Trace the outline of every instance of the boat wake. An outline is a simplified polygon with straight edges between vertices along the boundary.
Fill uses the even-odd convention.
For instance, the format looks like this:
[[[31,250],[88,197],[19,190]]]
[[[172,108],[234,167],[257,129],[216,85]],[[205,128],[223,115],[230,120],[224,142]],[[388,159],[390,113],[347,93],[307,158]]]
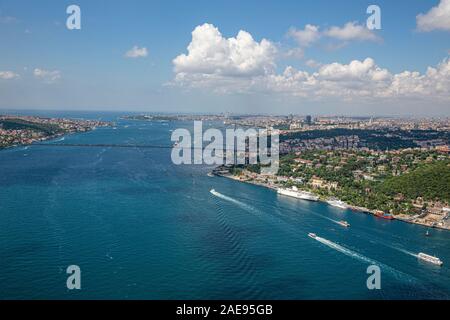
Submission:
[[[414,253],[404,249],[393,246],[387,245],[389,247],[393,249],[404,253],[411,256],[418,258],[418,254]]]
[[[317,216],[332,222],[336,224],[341,225],[341,221],[332,219],[332,218],[327,217],[319,214],[314,214]]]
[[[319,237],[317,237],[314,239],[325,245],[342,253],[348,256],[356,259],[366,263],[375,264],[379,265],[378,261],[373,260],[355,252],[340,245],[329,240]]]
[[[315,240],[329,247],[361,262],[379,266],[381,269],[388,272],[396,278],[400,280],[411,282],[417,282],[418,280],[411,276],[395,269],[391,267],[380,262],[353,251],[342,246],[329,240],[316,236]]]
[[[238,206],[247,211],[252,213],[259,214],[259,211],[255,208],[251,206],[240,201],[230,197],[222,194],[211,188],[210,193],[219,198],[232,203]]]
[[[381,245],[394,250],[401,252],[405,254],[413,257],[418,258],[418,253],[414,253],[403,248],[400,244],[396,245],[394,245],[388,244],[386,240],[382,240],[382,239],[378,237],[374,237],[374,235],[363,231],[358,232],[366,239],[373,243],[376,243],[377,245]],[[391,241],[394,242],[394,240]]]
[[[253,299],[263,299],[265,296],[264,290],[258,284],[258,280],[261,276],[260,271],[254,259],[253,255],[249,253],[241,238],[241,234],[235,230],[232,224],[229,223],[229,216],[225,213],[226,209],[218,201],[217,219],[219,228],[222,232],[219,243],[214,241],[206,247],[212,251],[208,254],[217,254],[221,260],[228,259],[233,260],[232,265],[229,270],[230,274],[228,275],[231,277],[242,286],[241,293],[246,297],[250,297]]]

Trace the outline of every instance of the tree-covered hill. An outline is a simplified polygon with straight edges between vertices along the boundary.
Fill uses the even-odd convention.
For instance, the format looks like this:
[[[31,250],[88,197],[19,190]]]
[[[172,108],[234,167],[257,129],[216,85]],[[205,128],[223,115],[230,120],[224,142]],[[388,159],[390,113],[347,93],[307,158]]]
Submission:
[[[55,125],[51,124],[47,124],[37,123],[20,119],[0,119],[0,128],[7,130],[31,130],[44,133],[47,135],[51,135],[62,132],[62,129]]]
[[[418,197],[422,197],[426,200],[431,200],[438,199],[442,201],[450,202],[450,161],[441,161],[436,163],[424,165],[409,173],[399,176],[389,178],[382,182],[380,186],[380,191],[391,196],[400,193],[407,199],[415,199]]]

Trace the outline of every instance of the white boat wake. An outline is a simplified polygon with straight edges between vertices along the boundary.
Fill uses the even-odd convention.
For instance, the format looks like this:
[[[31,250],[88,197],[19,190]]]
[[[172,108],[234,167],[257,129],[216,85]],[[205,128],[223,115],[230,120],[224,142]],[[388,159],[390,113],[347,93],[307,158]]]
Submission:
[[[238,206],[247,211],[252,213],[259,214],[258,210],[255,208],[251,206],[240,201],[230,197],[222,194],[218,192],[214,189],[212,189],[211,188],[210,193],[219,198],[232,203]]]
[[[336,220],[333,219],[319,214],[316,214],[316,216],[323,218],[332,222],[336,224],[341,225],[340,221]]]
[[[393,246],[387,245],[385,245],[393,249],[404,253],[411,256],[418,258],[418,254],[414,253],[404,249]]]
[[[361,262],[379,266],[380,268],[390,273],[398,279],[402,280],[406,280],[409,282],[417,282],[417,279],[409,275],[395,269],[389,266],[367,257],[363,255],[346,248],[338,244],[326,239],[316,236],[315,240],[350,257],[360,261]]]
[[[398,245],[392,245],[387,243],[387,241],[380,239],[382,238],[374,237],[371,233],[370,235],[366,232],[360,232],[363,236],[365,238],[371,242],[374,243],[378,244],[397,251],[401,252],[405,254],[413,257],[418,258],[418,253],[414,253],[405,249]]]
[[[355,252],[348,249],[338,244],[326,239],[320,237],[316,237],[315,240],[316,240],[327,246],[340,252],[350,257],[354,258],[363,262],[373,264],[378,264],[376,265],[380,264],[374,260],[373,260]]]

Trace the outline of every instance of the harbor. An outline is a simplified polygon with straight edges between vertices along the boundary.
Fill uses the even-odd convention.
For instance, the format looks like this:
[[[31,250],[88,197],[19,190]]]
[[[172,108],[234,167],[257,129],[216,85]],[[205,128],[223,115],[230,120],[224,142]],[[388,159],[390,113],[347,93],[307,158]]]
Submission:
[[[215,169],[208,173],[208,176],[217,176],[259,186],[273,190],[280,194],[300,199],[312,201],[319,201],[343,210],[347,209],[357,213],[369,214],[381,219],[390,220],[396,220],[407,223],[419,225],[425,227],[446,230],[450,230],[450,226],[443,227],[436,224],[425,223],[419,222],[414,220],[414,217],[409,217],[404,215],[394,216],[379,210],[373,210],[358,206],[348,204],[338,199],[332,198],[324,198],[314,194],[309,191],[302,191],[297,188],[289,190],[290,189],[281,188],[273,183],[264,182],[260,180],[252,179],[242,179],[242,177],[236,176],[230,173],[230,171],[222,166]]]

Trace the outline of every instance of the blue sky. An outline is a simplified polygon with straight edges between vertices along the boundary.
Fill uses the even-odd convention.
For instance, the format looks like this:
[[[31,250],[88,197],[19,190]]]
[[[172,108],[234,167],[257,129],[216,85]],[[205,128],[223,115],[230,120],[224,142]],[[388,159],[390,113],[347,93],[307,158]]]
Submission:
[[[0,5],[0,109],[34,108],[70,110],[91,110],[227,112],[322,114],[425,114],[450,115],[449,71],[450,29],[447,21],[438,21],[431,8],[447,15],[447,0],[425,1],[418,0],[374,1],[181,1],[41,1],[1,0]],[[382,30],[364,31],[368,15],[366,9],[371,3],[381,7]],[[81,9],[81,30],[67,30],[66,25],[66,7],[76,3]],[[233,39],[241,29],[249,33],[254,41],[242,40],[233,48]],[[125,55],[135,46],[148,52],[146,56],[130,58]],[[307,24],[318,29],[311,43],[304,42]],[[193,41],[191,33],[197,29],[196,49],[189,53],[186,47]],[[220,32],[219,45],[208,41]],[[349,23],[355,28],[356,34],[344,27]],[[187,59],[173,61],[183,53]],[[428,66],[437,69],[427,75]],[[427,15],[420,21],[416,18],[419,14]],[[403,74],[404,70],[421,74]]]

